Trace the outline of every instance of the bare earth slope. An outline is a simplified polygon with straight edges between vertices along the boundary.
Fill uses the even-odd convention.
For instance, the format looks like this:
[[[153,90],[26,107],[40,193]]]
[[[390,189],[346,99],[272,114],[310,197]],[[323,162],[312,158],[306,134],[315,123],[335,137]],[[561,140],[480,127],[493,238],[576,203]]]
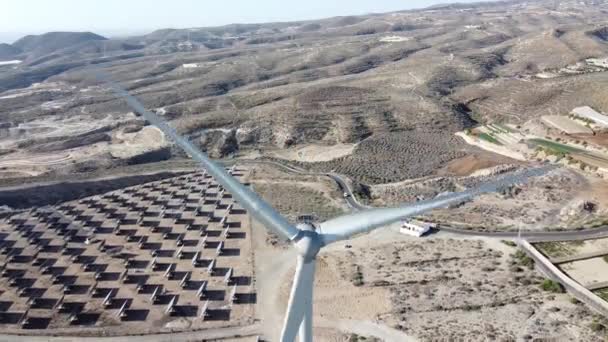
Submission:
[[[606,2],[550,1],[510,1],[437,7],[431,9],[300,22],[240,25],[184,30],[159,30],[144,36],[112,41],[90,33],[55,33],[22,39],[12,48],[23,52],[21,65],[0,66],[0,153],[0,160],[33,159],[37,165],[14,169],[7,165],[2,172],[5,177],[77,172],[166,159],[181,155],[161,145],[148,149],[139,147],[115,154],[121,136],[136,132],[142,125],[122,102],[96,81],[92,68],[99,68],[124,85],[148,107],[167,117],[177,128],[216,157],[274,155],[277,150],[310,146],[354,146],[351,154],[313,164],[297,158],[306,167],[326,171],[336,170],[365,183],[384,183],[431,175],[463,157],[475,158],[480,152],[452,134],[487,120],[517,123],[546,114],[560,114],[583,102],[599,110],[608,110],[605,93],[606,72],[587,73],[549,78],[536,78],[539,73],[553,72],[589,57],[608,57],[605,12],[608,8]]]

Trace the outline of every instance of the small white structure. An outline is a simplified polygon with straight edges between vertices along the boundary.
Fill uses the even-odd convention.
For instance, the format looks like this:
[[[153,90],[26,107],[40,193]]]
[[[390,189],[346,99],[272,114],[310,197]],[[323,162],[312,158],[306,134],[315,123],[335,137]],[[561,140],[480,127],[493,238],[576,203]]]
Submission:
[[[578,107],[573,109],[571,113],[577,116],[591,120],[595,123],[602,126],[608,127],[608,116],[599,113],[590,107],[586,106],[582,107]]]
[[[9,65],[15,65],[20,64],[23,62],[20,60],[10,60],[6,61],[0,61],[0,66]]]
[[[603,68],[608,68],[608,58],[589,58],[591,59],[587,59],[586,62],[591,65]]]
[[[198,64],[194,63],[185,63],[187,64],[183,64],[182,67],[186,69],[198,68]]]
[[[404,220],[400,229],[400,233],[407,235],[418,237],[422,236],[431,230],[431,229],[436,227],[436,224],[418,221],[412,220]]]

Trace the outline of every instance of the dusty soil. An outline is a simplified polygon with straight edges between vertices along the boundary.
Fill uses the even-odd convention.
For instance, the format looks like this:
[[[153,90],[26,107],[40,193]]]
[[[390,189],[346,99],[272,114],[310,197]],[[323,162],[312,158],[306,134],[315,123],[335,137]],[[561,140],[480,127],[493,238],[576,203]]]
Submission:
[[[535,244],[535,245],[542,253],[550,258],[554,258],[574,256],[605,251],[608,251],[608,239],[595,239],[591,240],[556,242],[547,242]]]
[[[496,154],[484,152],[473,154],[457,159],[451,161],[443,168],[438,172],[440,175],[469,176],[474,172],[480,170],[504,164],[519,164],[519,161]]]
[[[323,145],[312,145],[306,145],[299,147],[286,149],[273,152],[270,152],[269,155],[276,158],[294,161],[307,162],[322,162],[329,161],[352,154],[355,147],[355,144],[340,144],[323,146]]]
[[[328,219],[344,213],[347,209],[337,185],[326,177],[320,176],[295,175],[281,170],[274,166],[265,164],[261,165],[252,165],[250,180],[254,187],[255,191],[291,220],[295,222],[296,216],[307,214],[314,214],[322,220]]]
[[[394,336],[386,341],[433,340],[464,340],[471,341],[562,338],[580,341],[595,341],[601,338],[588,327],[594,317],[584,305],[571,303],[568,295],[543,292],[540,288],[541,276],[511,256],[517,250],[496,240],[484,239],[450,239],[445,236],[432,236],[421,240],[399,234],[394,226],[348,241],[350,249],[341,244],[332,246],[318,257],[317,277],[315,283],[315,327],[333,326],[348,331],[370,332],[369,336]],[[281,294],[274,306],[279,315],[284,311],[293,270],[282,275],[286,281],[280,289]],[[315,337],[333,341],[334,335],[319,329]],[[276,257],[266,261],[271,264]],[[375,324],[373,329],[368,323]]]
[[[475,227],[488,230],[515,229],[522,227],[533,230],[543,230],[560,228],[565,229],[572,229],[593,226],[600,224],[605,220],[608,203],[603,199],[602,195],[608,187],[606,181],[589,177],[571,169],[562,168],[540,178],[531,180],[523,186],[517,186],[501,193],[483,195],[459,207],[446,210],[442,209],[433,212],[428,216],[441,222],[450,222],[467,227]],[[590,201],[597,204],[597,208],[593,213],[578,209],[580,201]],[[464,178],[463,183],[475,180]],[[564,210],[564,208],[575,208],[572,210]]]
[[[598,133],[594,134],[580,134],[572,135],[573,138],[584,140],[594,144],[596,144],[602,147],[608,147],[608,133]]]
[[[526,183],[504,189],[498,193],[483,195],[468,202],[445,209],[439,209],[425,215],[428,219],[441,223],[483,230],[507,230],[519,227],[541,230],[560,228],[569,229],[600,224],[605,219],[608,206],[608,198],[606,194],[608,183],[603,179],[591,177],[580,172],[567,168],[560,168],[540,178],[532,179]],[[394,206],[423,199],[431,199],[442,193],[459,191],[478,186],[505,172],[512,172],[520,167],[519,163],[500,165],[496,167],[474,171],[470,176],[454,177],[446,175],[439,177],[425,177],[397,183],[392,183],[370,186],[372,203],[375,206]],[[589,201],[596,204],[594,211],[588,212],[579,208],[582,201]]]
[[[511,256],[516,250],[495,240],[457,240],[441,238],[413,239],[403,237],[391,232],[380,232],[374,236],[357,239],[352,242],[352,249],[332,250],[331,257],[338,266],[341,282],[345,284],[352,284],[359,276],[363,283],[360,288],[375,291],[378,302],[389,293],[390,310],[373,318],[385,324],[403,331],[408,335],[423,340],[434,340],[439,339],[475,341],[528,338],[564,338],[582,341],[593,341],[600,338],[587,327],[591,320],[590,314],[584,306],[570,303],[567,295],[553,295],[541,291],[538,285],[541,279],[539,274],[525,267],[519,266]],[[368,315],[375,314],[381,306],[369,306]],[[573,314],[578,320],[568,319]]]
[[[559,265],[561,269],[567,273],[570,277],[584,286],[592,285],[592,284],[600,282],[608,282],[608,262],[602,257],[595,258],[567,263]]]
[[[113,158],[128,159],[144,153],[160,149],[169,145],[169,143],[162,132],[158,128],[151,126],[147,126],[136,132],[131,133],[127,133],[124,129],[116,133],[113,138],[113,142],[110,148],[110,153]]]
[[[588,136],[592,135],[593,131],[589,128],[584,126],[573,120],[565,116],[543,116],[542,119],[546,124],[563,132],[570,135],[581,136]]]

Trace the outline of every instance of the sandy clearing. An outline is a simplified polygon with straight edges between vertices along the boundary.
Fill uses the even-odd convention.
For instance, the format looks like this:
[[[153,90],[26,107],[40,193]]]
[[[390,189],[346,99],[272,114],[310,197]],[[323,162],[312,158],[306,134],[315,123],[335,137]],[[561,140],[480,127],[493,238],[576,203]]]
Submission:
[[[577,254],[585,254],[606,251],[608,251],[608,239],[598,239],[594,240],[586,240],[582,242],[582,245],[577,245]]]
[[[332,146],[316,145],[308,145],[295,148],[276,151],[272,152],[271,155],[278,158],[289,160],[307,162],[321,162],[328,161],[352,154],[356,144],[337,144]]]
[[[151,126],[146,126],[139,131],[134,133],[125,133],[121,132],[116,134],[113,138],[113,142],[110,146],[110,154],[115,158],[125,159],[130,158],[139,154],[158,149],[169,145],[163,133],[158,128]]]
[[[372,320],[380,314],[390,310],[390,293],[385,289],[378,289],[362,287],[356,287],[347,280],[340,278],[338,268],[339,267],[332,255],[325,255],[317,258],[317,267],[315,287],[315,316],[331,319],[364,320]]]
[[[499,165],[508,164],[519,164],[520,161],[491,153],[486,153],[484,154],[478,154],[470,155],[450,161],[443,169],[438,172],[441,175],[446,173],[457,176],[468,176],[477,171],[491,168]]]
[[[397,330],[384,325],[382,325],[367,321],[353,320],[333,320],[331,321],[321,320],[317,324],[317,326],[336,329],[340,331],[354,333],[360,336],[372,336],[386,342],[407,342],[418,341],[415,338],[408,336]],[[324,337],[324,335],[318,334]]]
[[[485,150],[499,154],[518,160],[525,161],[527,160],[523,154],[518,152],[513,151],[505,147],[494,144],[478,139],[469,136],[461,132],[456,133],[456,135],[462,138],[469,144],[476,146]]]
[[[44,166],[61,164],[66,162],[72,159],[72,156],[68,153],[57,156],[56,154],[48,155],[31,155],[17,156],[10,158],[4,158],[0,160],[0,167],[32,166]]]
[[[572,278],[581,284],[585,286],[600,282],[608,282],[608,263],[602,257],[596,258],[572,262],[571,263],[561,264],[560,267]]]
[[[565,116],[553,115],[551,116],[544,116],[541,118],[543,122],[555,128],[568,134],[591,134],[594,132],[590,129]]]
[[[338,258],[334,258],[331,254],[346,252],[343,250],[339,252],[334,251],[330,254],[325,254],[317,258],[317,267],[314,292],[314,321],[315,327],[332,328],[347,333],[354,333],[364,336],[373,336],[384,341],[414,341],[414,339],[399,331],[386,326],[378,317],[390,311],[391,304],[390,299],[390,292],[385,288],[356,287],[348,280],[340,277]],[[293,268],[285,276],[286,282],[281,286],[278,306],[284,308],[286,305],[293,275]],[[318,339],[325,341],[327,337],[321,335],[315,331]]]

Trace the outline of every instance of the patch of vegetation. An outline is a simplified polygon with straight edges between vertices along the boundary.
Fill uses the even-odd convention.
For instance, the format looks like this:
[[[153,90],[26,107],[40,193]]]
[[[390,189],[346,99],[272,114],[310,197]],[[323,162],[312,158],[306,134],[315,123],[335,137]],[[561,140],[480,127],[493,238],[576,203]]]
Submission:
[[[590,325],[590,328],[592,331],[602,333],[606,331],[606,326],[603,324],[597,321],[593,321]]]
[[[288,217],[294,223],[298,216],[304,213],[317,215],[322,221],[342,214],[343,210],[335,205],[325,196],[323,192],[307,187],[281,183],[268,183],[254,182],[255,189],[262,197],[268,201],[284,215]]]
[[[608,302],[608,289],[602,289],[594,291],[594,293],[604,300]]]
[[[570,242],[541,242],[534,245],[544,254],[549,257],[566,257],[574,254],[578,251],[576,250],[585,243],[581,241],[574,241]]]
[[[569,301],[573,304],[575,304],[575,305],[580,303],[580,302],[577,298],[573,297],[571,297]]]
[[[603,257],[603,259],[607,264],[608,262],[608,255],[607,255]]]
[[[576,152],[582,152],[582,150],[571,146],[551,141],[544,139],[530,139],[529,142],[537,146],[539,146],[552,151],[552,152],[566,154]]]
[[[351,282],[356,286],[362,286],[364,283],[363,277],[363,273],[361,271],[361,266],[357,265],[355,266],[355,270],[351,277]]]
[[[530,269],[534,268],[535,262],[535,261],[524,252],[522,250],[518,250],[513,256],[516,261],[519,265],[528,267]]]
[[[583,122],[588,126],[592,124],[595,124],[595,121],[591,119],[579,116],[574,114],[570,114],[569,117],[570,118],[576,120],[582,121]]]
[[[516,247],[517,245],[514,241],[508,240],[501,240],[502,243],[508,246],[512,247]]]
[[[550,279],[545,279],[541,284],[541,288],[545,291],[555,293],[565,293],[565,290],[563,286],[558,282],[554,281]]]
[[[461,308],[465,311],[477,311],[481,310],[482,306],[480,305],[466,304]]]
[[[357,342],[361,341],[370,342],[379,342],[382,341],[374,337],[369,337],[363,336],[356,334],[353,333],[348,336],[347,342]]]
[[[502,145],[496,138],[489,134],[485,133],[480,133],[476,135],[479,139],[484,140],[491,143],[498,145]]]

